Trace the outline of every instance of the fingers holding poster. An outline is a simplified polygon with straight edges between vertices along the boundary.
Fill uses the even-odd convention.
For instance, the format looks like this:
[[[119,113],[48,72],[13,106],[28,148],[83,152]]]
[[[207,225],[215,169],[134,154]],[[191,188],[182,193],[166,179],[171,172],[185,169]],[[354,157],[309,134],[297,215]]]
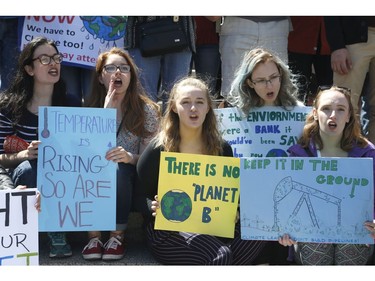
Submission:
[[[21,44],[21,49],[35,37],[40,36],[44,36],[55,41],[57,46],[64,57],[63,63],[90,67],[94,67],[98,54],[105,50],[115,47],[123,47],[123,40],[126,30],[127,16],[26,16],[22,25]]]

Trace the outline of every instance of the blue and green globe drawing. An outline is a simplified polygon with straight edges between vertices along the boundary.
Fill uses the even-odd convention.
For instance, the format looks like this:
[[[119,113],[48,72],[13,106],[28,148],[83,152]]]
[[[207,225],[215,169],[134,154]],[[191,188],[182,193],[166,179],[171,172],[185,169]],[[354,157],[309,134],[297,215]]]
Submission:
[[[164,217],[168,220],[172,222],[182,222],[189,218],[192,211],[192,202],[188,194],[180,190],[175,189],[169,191],[162,197],[161,204],[161,210]]]
[[[287,157],[288,155],[284,150],[280,149],[271,149],[266,155],[266,157]]]
[[[126,30],[127,16],[80,16],[80,20],[81,19],[87,31],[94,36],[94,39],[99,38],[104,41],[115,41],[123,37],[124,37]]]

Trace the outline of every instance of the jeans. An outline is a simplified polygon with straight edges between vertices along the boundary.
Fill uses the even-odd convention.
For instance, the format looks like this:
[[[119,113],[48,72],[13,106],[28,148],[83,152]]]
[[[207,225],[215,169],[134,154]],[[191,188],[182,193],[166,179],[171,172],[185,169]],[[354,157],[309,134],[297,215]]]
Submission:
[[[146,92],[151,99],[156,102],[158,101],[158,97],[160,96],[164,104],[168,99],[169,93],[175,82],[186,76],[190,73],[190,69],[192,54],[190,50],[167,54],[162,56],[144,57],[141,54],[139,48],[129,49],[129,53],[134,60],[140,71],[140,81]]]
[[[37,161],[36,159],[34,160],[27,160],[20,163],[15,169],[11,171],[11,177],[15,187],[19,185],[26,185],[27,188],[36,188],[37,186]]]
[[[18,18],[0,18],[0,90],[3,91],[8,88],[10,83],[13,78],[14,74],[17,64],[19,52],[18,41]]]
[[[301,101],[306,102],[307,95],[311,94],[311,95],[315,96],[318,86],[328,85],[332,85],[333,81],[333,72],[331,66],[331,59],[330,55],[317,55],[297,53],[289,52],[288,55],[289,64],[290,68],[294,74],[298,75],[297,78],[299,85],[299,97]],[[312,79],[311,81],[313,67],[315,71],[316,83],[314,86]]]
[[[68,96],[72,96],[72,100],[68,104],[76,106],[81,106],[82,102],[87,96],[91,94],[92,86],[92,82],[93,76],[95,72],[94,69],[90,69],[81,67],[74,66],[62,65],[61,70],[61,78],[65,81],[67,89]],[[75,104],[78,100],[80,104]]]
[[[202,79],[208,82],[209,88],[212,94],[215,94],[217,87],[217,82],[218,82],[221,63],[221,59],[219,49],[219,45],[212,44],[210,45],[206,45],[196,46],[196,52],[193,56],[193,60],[197,77]]]
[[[117,190],[116,199],[116,230],[125,230],[127,226],[128,220],[129,215],[131,211],[132,205],[133,190],[136,173],[136,170],[134,165],[122,163],[119,163],[117,169],[117,187],[116,192]]]

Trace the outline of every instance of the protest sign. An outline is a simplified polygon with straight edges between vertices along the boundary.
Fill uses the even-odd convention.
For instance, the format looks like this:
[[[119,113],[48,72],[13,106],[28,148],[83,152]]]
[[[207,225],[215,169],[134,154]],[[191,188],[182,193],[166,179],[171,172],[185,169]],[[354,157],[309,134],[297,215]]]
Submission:
[[[35,207],[37,190],[34,188],[19,190],[20,189],[7,190],[0,190],[0,265],[39,265],[39,253],[38,222],[38,213]]]
[[[373,162],[372,158],[289,157],[276,157],[274,158],[241,158],[240,182],[241,238],[251,240],[276,240],[284,234],[288,234],[294,241],[303,242],[362,244],[375,244],[364,226],[364,221],[373,221],[374,203]]]
[[[155,225],[155,229],[182,231],[233,238],[234,236],[234,228],[239,196],[239,158],[202,155],[179,153],[161,152],[160,167],[158,189],[158,197],[160,201],[160,208],[156,217]]]
[[[124,38],[126,30],[127,16],[26,16],[22,25],[21,42],[21,49],[35,37],[42,36],[54,40],[59,50],[64,56],[63,64],[87,67],[94,67],[96,63],[96,59],[99,54],[114,47],[122,48],[124,44]]]
[[[233,107],[220,109],[215,109],[215,113],[219,124],[219,129],[224,139],[227,140],[232,147],[235,157],[268,157],[287,156],[287,149],[291,146],[296,143],[301,134],[305,123],[306,115],[311,111],[311,107],[296,106],[290,111],[286,110],[281,107],[272,106],[264,106],[264,107],[252,109],[250,113],[246,116],[237,108]]]
[[[39,107],[39,138],[41,142],[38,149],[38,170],[37,185],[41,194],[43,211],[41,212],[39,221],[40,231],[73,231],[96,230],[114,230],[116,215],[116,163],[105,159],[105,155],[108,150],[116,146],[116,109],[92,108],[53,107]]]

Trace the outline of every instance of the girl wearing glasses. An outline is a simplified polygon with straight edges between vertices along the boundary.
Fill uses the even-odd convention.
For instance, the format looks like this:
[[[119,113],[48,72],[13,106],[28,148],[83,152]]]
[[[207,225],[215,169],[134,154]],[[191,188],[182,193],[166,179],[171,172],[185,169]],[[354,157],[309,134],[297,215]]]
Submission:
[[[297,144],[291,147],[288,151],[291,157],[370,157],[375,159],[375,146],[366,139],[361,133],[360,125],[351,102],[350,94],[350,90],[335,86],[319,89],[316,98],[314,102],[312,111],[307,117],[302,136]],[[305,265],[364,265],[368,263],[373,251],[374,245],[351,244],[307,243],[299,243],[290,239],[289,235],[286,234],[278,240],[280,244],[286,246],[293,246],[294,255],[297,263]],[[375,223],[371,222],[363,222],[365,228],[369,231],[371,236],[375,239]]]
[[[231,89],[226,99],[231,105],[239,108],[246,117],[251,110],[265,106],[276,106],[281,107],[286,110],[291,111],[297,106],[304,106],[303,102],[298,100],[298,89],[295,77],[290,71],[287,65],[277,56],[262,48],[255,48],[248,52],[244,57],[238,69],[232,84]],[[264,254],[269,256],[269,262],[272,264],[287,264],[288,252],[275,241],[268,241],[265,250]]]
[[[87,260],[101,259],[106,260],[119,260],[124,256],[125,250],[124,232],[127,226],[129,214],[133,203],[133,209],[147,206],[137,206],[135,201],[138,197],[132,193],[136,174],[135,166],[139,157],[159,127],[159,107],[148,98],[139,81],[138,69],[130,56],[124,50],[117,48],[112,49],[99,55],[96,65],[96,73],[93,84],[93,93],[89,96],[86,106],[92,107],[117,108],[117,146],[107,152],[106,159],[118,163],[117,174],[117,191],[116,230],[110,232],[110,239],[103,245],[101,231],[89,231],[89,242],[82,251],[83,258]]]
[[[18,68],[9,88],[0,96],[0,164],[9,170],[15,186],[21,185],[25,185],[29,188],[33,188],[37,187],[37,166],[38,146],[40,142],[38,139],[38,106],[69,106],[65,84],[60,77],[61,62],[63,58],[54,42],[44,37],[36,37],[25,46],[19,56],[18,63]],[[51,240],[50,257],[64,257],[72,255],[71,249],[65,238],[65,233],[59,232],[54,233],[47,233]],[[4,144],[5,136],[15,135],[27,142],[25,149],[15,150],[4,150]]]
[[[285,109],[290,110],[297,105],[303,106],[303,103],[297,99],[298,93],[298,89],[289,70],[287,65],[278,57],[261,48],[257,48],[250,51],[245,55],[232,83],[230,92],[226,100],[233,106],[240,108],[246,116],[250,112],[252,108],[266,106],[281,106]]]

